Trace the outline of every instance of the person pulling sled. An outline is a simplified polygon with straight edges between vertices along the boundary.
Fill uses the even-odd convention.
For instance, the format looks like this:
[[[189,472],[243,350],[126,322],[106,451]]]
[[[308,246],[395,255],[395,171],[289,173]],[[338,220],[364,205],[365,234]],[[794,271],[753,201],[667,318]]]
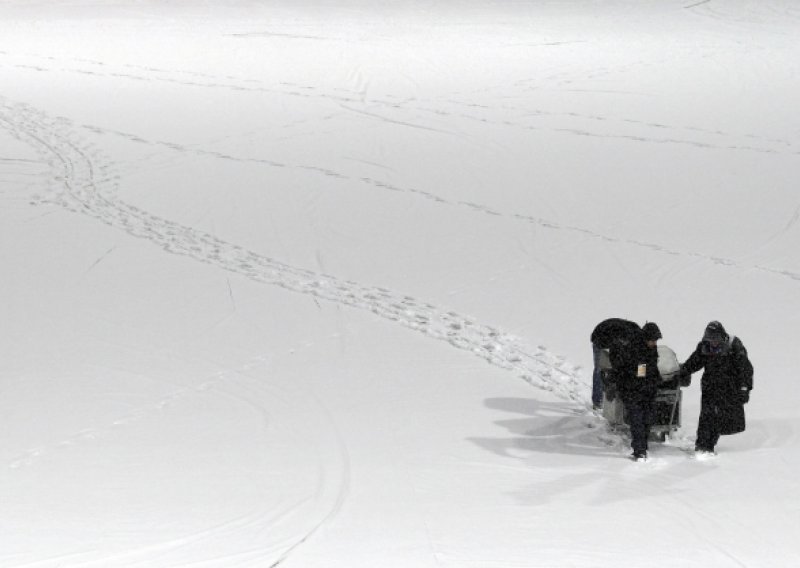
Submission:
[[[592,402],[594,410],[601,410],[603,403],[603,399],[607,381],[603,368],[609,365],[607,360],[608,354],[611,349],[619,350],[628,348],[634,340],[642,331],[639,325],[635,322],[619,318],[609,318],[597,324],[590,335],[593,351],[593,357],[594,365],[592,387]]]
[[[616,318],[612,318],[599,323],[591,335],[595,358],[595,373],[593,379],[593,404],[597,409],[602,404],[603,414],[613,427],[624,423],[630,425],[632,458],[642,460],[647,459],[648,441],[655,416],[655,402],[661,380],[658,364],[659,358],[657,341],[663,336],[657,324],[649,322],[640,328],[636,323]],[[600,400],[595,399],[599,389]],[[598,377],[601,386],[598,390]]]
[[[648,442],[655,415],[655,402],[659,386],[662,380],[659,372],[657,342],[662,336],[660,329],[655,323],[649,322],[644,325],[639,333],[634,336],[630,345],[624,349],[611,349],[609,355],[613,370],[613,383],[622,401],[627,422],[630,427],[632,458],[638,461],[647,459]]]

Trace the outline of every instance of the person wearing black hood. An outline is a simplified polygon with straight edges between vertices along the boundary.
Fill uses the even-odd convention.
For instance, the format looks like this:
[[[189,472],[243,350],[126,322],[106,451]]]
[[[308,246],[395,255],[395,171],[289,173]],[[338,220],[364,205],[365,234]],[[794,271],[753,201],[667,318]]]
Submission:
[[[691,374],[703,369],[701,384],[701,407],[695,447],[696,452],[703,454],[715,452],[715,447],[721,435],[729,435],[743,432],[746,428],[744,406],[748,402],[753,385],[753,367],[742,341],[737,337],[730,337],[720,322],[712,321],[707,325],[702,339],[695,350],[681,367],[682,386],[689,386]]]
[[[605,387],[602,376],[600,364],[601,351],[605,349],[626,349],[641,332],[641,328],[635,322],[619,318],[609,318],[597,324],[593,330],[590,338],[592,343],[594,364],[592,390],[592,401],[594,409],[601,409]]]
[[[661,378],[658,369],[658,359],[657,342],[662,336],[659,328],[654,322],[647,322],[633,338],[629,347],[625,349],[612,349],[610,354],[616,385],[624,407],[631,434],[632,459],[638,460],[647,460],[648,440],[654,417],[654,404]]]

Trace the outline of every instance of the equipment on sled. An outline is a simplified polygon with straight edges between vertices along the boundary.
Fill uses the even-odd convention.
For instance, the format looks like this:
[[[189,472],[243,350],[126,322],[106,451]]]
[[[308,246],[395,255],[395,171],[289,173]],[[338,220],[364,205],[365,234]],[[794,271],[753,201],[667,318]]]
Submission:
[[[651,435],[664,442],[670,434],[681,427],[681,404],[682,396],[679,383],[679,373],[680,367],[676,355],[672,349],[664,345],[658,345],[658,368],[662,381],[659,386],[654,403],[653,421],[650,431]],[[603,396],[602,415],[612,427],[621,427],[627,425],[625,410],[621,398],[616,396],[615,388],[606,388]],[[613,369],[610,362],[608,349],[603,349],[600,354],[599,363],[604,384],[609,384],[608,375]]]

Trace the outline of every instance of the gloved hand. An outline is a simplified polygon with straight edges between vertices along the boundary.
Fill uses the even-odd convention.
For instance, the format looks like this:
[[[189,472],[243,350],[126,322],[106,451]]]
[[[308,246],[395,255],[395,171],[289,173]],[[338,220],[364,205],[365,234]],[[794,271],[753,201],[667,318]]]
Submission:
[[[748,387],[741,387],[739,394],[740,403],[744,405],[748,403],[749,402],[750,392],[747,388]]]
[[[685,387],[690,386],[691,382],[691,373],[681,364],[679,372],[679,380],[680,386]]]

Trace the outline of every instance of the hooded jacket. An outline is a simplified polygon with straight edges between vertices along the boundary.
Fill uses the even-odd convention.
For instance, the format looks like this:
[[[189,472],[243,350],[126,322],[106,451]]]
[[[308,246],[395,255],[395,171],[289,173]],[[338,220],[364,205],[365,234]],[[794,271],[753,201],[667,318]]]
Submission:
[[[683,365],[684,372],[693,373],[703,369],[701,381],[702,398],[701,402],[702,412],[709,416],[714,416],[721,434],[732,434],[743,432],[746,427],[742,389],[748,393],[753,387],[753,367],[742,341],[737,337],[731,338],[718,322],[712,322],[707,328],[703,338],[695,350]]]
[[[641,331],[639,325],[634,322],[618,318],[610,318],[599,323],[592,332],[591,337],[591,341],[597,348],[608,349],[615,345],[629,345],[633,340]]]

